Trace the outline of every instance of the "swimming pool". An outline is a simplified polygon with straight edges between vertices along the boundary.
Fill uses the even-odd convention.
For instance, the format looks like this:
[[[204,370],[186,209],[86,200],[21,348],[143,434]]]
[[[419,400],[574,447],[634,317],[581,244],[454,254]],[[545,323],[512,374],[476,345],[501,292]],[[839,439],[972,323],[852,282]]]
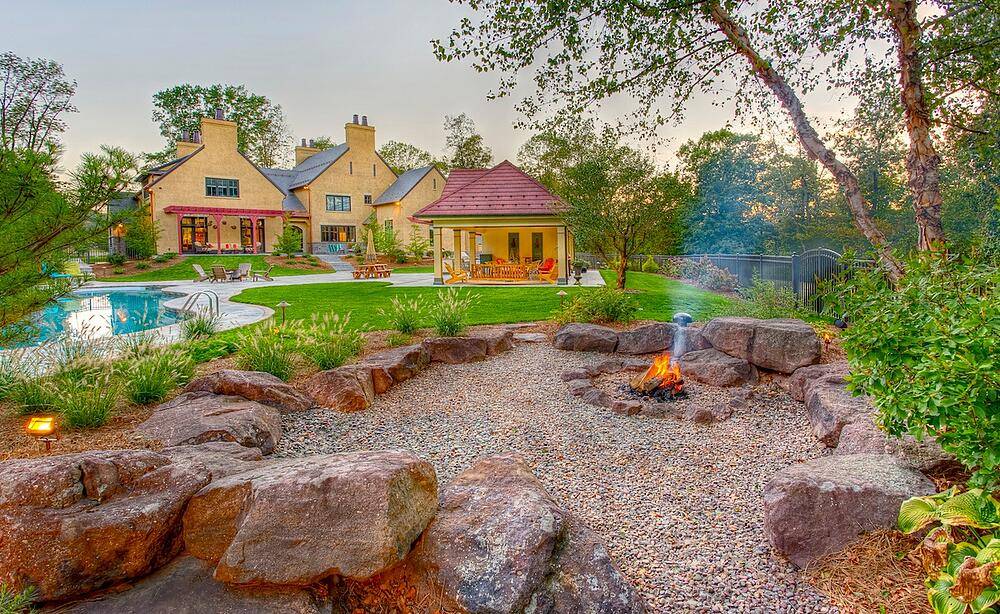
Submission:
[[[34,321],[39,330],[38,336],[28,343],[39,343],[66,333],[84,334],[92,338],[98,338],[131,333],[176,323],[178,319],[176,312],[165,307],[163,303],[177,297],[155,288],[139,287],[117,287],[111,288],[81,289],[59,299],[35,315]]]

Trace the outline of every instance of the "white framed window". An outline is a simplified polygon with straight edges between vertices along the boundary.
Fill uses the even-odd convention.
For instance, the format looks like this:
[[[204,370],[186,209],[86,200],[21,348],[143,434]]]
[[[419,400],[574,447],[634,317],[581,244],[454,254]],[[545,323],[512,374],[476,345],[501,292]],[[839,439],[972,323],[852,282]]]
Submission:
[[[327,225],[320,225],[321,242],[356,242],[356,226]]]
[[[328,194],[326,197],[326,211],[347,212],[351,211],[351,198],[347,195],[336,195]]]

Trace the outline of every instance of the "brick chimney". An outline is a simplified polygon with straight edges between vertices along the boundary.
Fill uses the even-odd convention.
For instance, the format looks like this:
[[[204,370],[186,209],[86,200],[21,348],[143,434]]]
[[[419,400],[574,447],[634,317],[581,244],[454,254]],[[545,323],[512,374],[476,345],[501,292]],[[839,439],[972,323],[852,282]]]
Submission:
[[[349,149],[356,152],[363,151],[375,151],[375,127],[367,124],[367,116],[364,116],[363,122],[358,122],[358,115],[354,115],[353,122],[345,124],[345,132],[346,142]]]
[[[202,140],[206,149],[225,150],[230,150],[235,151],[237,148],[237,126],[235,122],[229,121],[224,119],[208,118],[202,118],[201,123],[201,130]],[[216,112],[216,117],[221,117],[221,110]]]

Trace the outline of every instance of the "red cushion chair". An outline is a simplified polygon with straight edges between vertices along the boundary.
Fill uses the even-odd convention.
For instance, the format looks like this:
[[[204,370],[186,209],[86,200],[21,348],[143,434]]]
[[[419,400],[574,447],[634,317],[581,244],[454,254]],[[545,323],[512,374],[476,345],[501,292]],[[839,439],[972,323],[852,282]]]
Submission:
[[[547,258],[539,268],[538,270],[543,273],[550,271],[554,267],[555,263],[555,259],[551,258]]]

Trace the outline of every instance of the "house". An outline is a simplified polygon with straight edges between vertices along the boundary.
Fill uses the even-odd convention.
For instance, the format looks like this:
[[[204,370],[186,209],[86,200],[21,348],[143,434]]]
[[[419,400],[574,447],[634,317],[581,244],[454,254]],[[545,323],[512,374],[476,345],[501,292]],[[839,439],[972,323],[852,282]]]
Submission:
[[[559,215],[560,200],[539,183],[507,160],[489,169],[452,169],[440,197],[414,214],[414,219],[431,225],[434,242],[434,284],[444,283],[444,270],[450,265],[455,273],[464,268],[462,253],[468,254],[470,279],[475,282],[531,283],[539,279],[531,273],[537,271],[538,263],[554,263],[554,279],[560,284],[566,284],[574,251],[573,237],[565,222]],[[444,240],[450,235],[459,249],[455,249],[450,263],[443,260]]]
[[[410,233],[426,233],[425,238],[433,242],[433,235],[427,229],[426,225],[421,224],[412,218],[413,214],[442,195],[447,179],[436,166],[429,165],[424,167],[409,170],[405,172],[384,192],[373,202],[377,222],[385,228],[394,230],[401,241],[405,244],[410,238]],[[445,249],[453,249],[450,237],[445,242]]]
[[[408,216],[440,196],[444,188],[443,176],[436,170],[397,176],[376,152],[375,126],[369,125],[366,117],[355,116],[345,127],[345,142],[323,151],[304,139],[295,149],[295,165],[292,169],[260,168],[237,149],[237,126],[218,113],[212,118],[202,118],[200,131],[184,133],[176,145],[178,158],[149,170],[141,177],[142,195],[148,200],[152,217],[161,229],[156,251],[184,253],[271,252],[286,219],[301,236],[301,251],[316,253],[344,253],[362,238],[364,224],[377,220],[396,229],[404,242],[409,237],[402,227],[412,225]],[[385,212],[381,220],[377,214],[376,201]]]

